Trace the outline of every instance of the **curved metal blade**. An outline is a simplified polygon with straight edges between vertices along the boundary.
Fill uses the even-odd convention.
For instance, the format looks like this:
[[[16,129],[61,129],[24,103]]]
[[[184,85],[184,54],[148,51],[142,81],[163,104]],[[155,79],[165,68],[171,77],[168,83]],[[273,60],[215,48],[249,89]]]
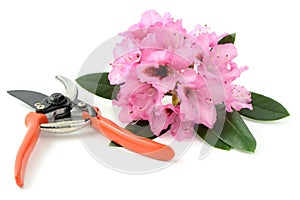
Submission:
[[[56,76],[56,80],[57,79],[64,84],[66,90],[64,95],[70,98],[71,101],[74,101],[77,97],[78,93],[76,85],[69,79],[63,76]]]
[[[43,124],[40,125],[41,130],[48,132],[62,134],[66,133],[70,133],[78,130],[90,124],[90,120],[88,119],[81,120],[69,121],[63,121],[51,123]]]
[[[48,97],[48,96],[38,92],[26,90],[11,90],[6,92],[10,93],[9,94],[22,101],[31,107],[35,109],[36,109],[36,106],[34,104],[37,102],[41,102],[44,98]]]

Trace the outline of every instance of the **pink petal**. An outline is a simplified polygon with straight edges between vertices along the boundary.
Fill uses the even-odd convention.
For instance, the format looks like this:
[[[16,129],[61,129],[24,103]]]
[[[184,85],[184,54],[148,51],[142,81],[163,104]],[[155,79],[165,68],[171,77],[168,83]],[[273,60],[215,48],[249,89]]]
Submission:
[[[147,64],[148,63],[156,63],[161,65],[168,66],[173,69],[177,71],[183,69],[188,68],[192,63],[192,62],[181,56],[181,55],[174,51],[160,50],[146,49],[148,50],[143,50],[142,53],[141,63]]]
[[[142,13],[141,20],[140,24],[144,27],[149,27],[156,24],[158,22],[162,22],[162,18],[160,14],[154,10],[150,10],[146,11],[143,15]]]
[[[198,66],[198,70],[199,74],[203,77],[204,81],[215,104],[219,104],[225,102],[225,98],[226,92],[224,85],[224,81],[221,73],[219,68],[217,67],[212,63],[208,63],[206,56],[204,59],[205,64],[209,64],[207,66],[203,64],[201,64]]]
[[[211,52],[211,55],[214,63],[219,67],[227,67],[227,66],[237,55],[237,50],[233,44],[229,43],[228,44],[218,45],[213,48]]]
[[[141,51],[137,50],[133,51],[130,51],[114,60],[114,61],[115,62],[111,63],[112,69],[108,77],[112,85],[120,84],[125,82],[128,76],[130,71],[136,63],[138,63],[140,59],[141,55]]]
[[[145,82],[146,83],[151,84],[156,88],[162,92],[166,92],[174,89],[176,84],[179,83],[194,81],[196,77],[196,72],[192,69],[189,68],[178,71],[175,70],[167,66],[160,65],[156,63],[149,63],[147,64],[142,64],[136,67],[137,73],[137,75],[141,82]]]
[[[194,135],[194,123],[190,121],[182,121],[178,118],[177,117],[171,127],[171,133],[176,140],[181,141],[184,139],[193,137]]]
[[[187,34],[191,37],[194,38],[197,43],[198,44],[199,44],[206,53],[209,53],[211,49],[211,47],[213,47],[217,45],[218,41],[220,38],[221,37],[217,36],[215,32],[210,33],[210,28],[206,26],[196,25],[195,29],[193,30],[189,33]]]
[[[134,120],[134,118],[129,114],[130,112],[128,108],[130,107],[124,106],[119,113],[118,118],[122,123],[128,123]]]
[[[165,88],[164,90],[166,91],[171,90],[174,88],[177,81],[176,77],[177,73],[176,71],[171,69],[166,66],[160,65],[156,63],[150,63],[152,64],[148,64],[140,65],[136,68],[138,76],[138,77],[142,83],[143,82],[157,86],[159,88]]]
[[[129,75],[125,83],[121,85],[120,90],[117,97],[117,100],[113,100],[113,104],[122,107],[122,109],[119,117],[122,122],[126,121],[127,116],[131,120],[140,120],[138,119],[149,120],[149,113],[153,108],[153,107],[160,99],[158,96],[159,94],[157,90],[149,84],[143,83],[140,82],[137,77],[134,69]]]
[[[215,105],[212,100],[208,89],[205,85],[197,85],[197,87],[191,85],[187,83],[185,84],[179,84],[177,89],[178,95],[180,99],[180,119],[184,120],[185,121],[191,121],[198,124],[203,124],[208,127],[212,128],[216,120],[216,114]]]
[[[228,112],[232,112],[234,110],[232,109],[239,111],[243,108],[247,108],[251,110],[253,109],[251,103],[252,99],[251,98],[251,93],[243,87],[242,86],[234,85],[230,85],[228,88],[228,95],[226,103],[226,109]]]
[[[240,74],[244,71],[248,69],[248,66],[243,67],[239,68],[236,63],[232,62],[231,62],[229,66],[226,68],[224,68],[220,70],[222,74],[223,78],[223,80],[227,82],[228,83],[230,83],[240,76]]]
[[[155,105],[153,109],[150,113],[150,117],[149,121],[151,128],[151,129],[155,135],[158,135],[162,132],[161,131],[166,129],[172,123],[174,119],[174,115],[171,114],[173,113],[168,113],[168,111],[164,106],[160,105]],[[171,112],[174,112],[170,110],[168,110]]]
[[[133,32],[125,32],[122,34],[127,34],[121,42],[117,44],[113,52],[114,57],[116,60],[125,55],[131,52],[133,53],[135,51],[139,51],[140,41],[132,38],[136,36],[131,36]]]
[[[137,114],[135,115],[144,120],[149,120],[149,111],[152,110],[158,99],[158,95],[157,90],[150,85],[146,85],[137,89],[133,89],[134,91],[132,94],[129,98],[130,105],[131,104],[132,104],[134,109],[132,112]]]

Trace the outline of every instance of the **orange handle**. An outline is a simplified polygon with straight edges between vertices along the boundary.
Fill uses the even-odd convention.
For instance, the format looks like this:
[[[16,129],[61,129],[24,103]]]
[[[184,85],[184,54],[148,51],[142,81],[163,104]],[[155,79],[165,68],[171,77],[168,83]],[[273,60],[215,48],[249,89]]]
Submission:
[[[174,156],[174,151],[171,147],[140,136],[138,136],[123,128],[119,126],[110,120],[100,115],[96,117],[90,117],[86,112],[83,115],[84,118],[89,118],[93,127],[99,132],[100,132],[109,139],[113,141],[127,149],[140,154],[159,160],[167,161],[172,159]]]
[[[25,121],[25,125],[29,128],[26,135],[18,151],[15,163],[15,178],[16,182],[19,187],[23,187],[25,174],[27,163],[32,151],[34,148],[38,140],[40,133],[40,124],[49,122],[46,116],[46,115],[38,113],[32,112],[30,112],[26,117]]]

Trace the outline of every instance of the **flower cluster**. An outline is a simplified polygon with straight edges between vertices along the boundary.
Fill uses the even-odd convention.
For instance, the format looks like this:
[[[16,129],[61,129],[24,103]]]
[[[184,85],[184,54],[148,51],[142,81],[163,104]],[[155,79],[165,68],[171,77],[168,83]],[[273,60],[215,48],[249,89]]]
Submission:
[[[136,120],[148,120],[153,133],[158,135],[168,127],[170,132],[176,139],[180,140],[193,135],[195,124],[202,124],[212,129],[216,121],[216,104],[225,104],[227,113],[244,108],[252,109],[250,92],[243,87],[233,83],[247,67],[238,67],[233,60],[237,55],[237,48],[231,43],[219,43],[220,39],[229,34],[218,35],[207,27],[198,25],[191,32],[187,32],[182,26],[182,20],[174,20],[167,12],[163,17],[153,10],[149,10],[143,14],[139,23],[132,26],[128,31],[121,33],[123,40],[116,47],[114,51],[115,60],[111,63],[112,69],[109,75],[111,85],[120,85],[120,90],[113,104],[122,108],[119,114],[120,122],[127,123]]]

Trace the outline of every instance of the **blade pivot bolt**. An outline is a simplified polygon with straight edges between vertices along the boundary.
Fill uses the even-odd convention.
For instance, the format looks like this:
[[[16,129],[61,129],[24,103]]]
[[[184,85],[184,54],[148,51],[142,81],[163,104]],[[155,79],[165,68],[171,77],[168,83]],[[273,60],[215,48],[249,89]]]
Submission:
[[[86,104],[84,102],[80,102],[76,105],[78,105],[78,107],[82,108],[86,107]]]
[[[45,105],[44,105],[39,102],[35,103],[34,106],[38,109],[43,110],[45,107]]]
[[[67,100],[65,96],[59,93],[53,93],[49,98],[49,103],[51,103],[53,105],[60,105],[64,104]]]

